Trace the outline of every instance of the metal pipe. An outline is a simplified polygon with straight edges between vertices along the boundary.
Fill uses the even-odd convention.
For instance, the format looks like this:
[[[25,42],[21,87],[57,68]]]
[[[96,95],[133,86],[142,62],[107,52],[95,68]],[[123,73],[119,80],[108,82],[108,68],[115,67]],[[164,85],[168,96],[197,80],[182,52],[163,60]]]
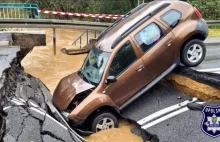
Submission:
[[[82,39],[82,35],[80,38],[80,48],[81,50]]]
[[[86,41],[88,45],[89,42],[89,30],[86,30]]]
[[[95,39],[97,36],[97,32],[98,31],[94,30],[94,35]]]
[[[56,28],[53,28],[53,47],[54,55],[56,55]]]
[[[3,7],[3,16],[5,19],[5,12]]]

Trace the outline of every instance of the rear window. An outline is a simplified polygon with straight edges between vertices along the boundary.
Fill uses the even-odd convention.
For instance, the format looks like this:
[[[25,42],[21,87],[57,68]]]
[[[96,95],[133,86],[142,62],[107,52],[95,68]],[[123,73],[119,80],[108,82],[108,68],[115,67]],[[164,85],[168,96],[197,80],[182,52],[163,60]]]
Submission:
[[[165,13],[165,14],[161,16],[162,21],[166,23],[166,24],[172,28],[176,27],[181,19],[182,15],[182,13],[176,10],[171,10]]]

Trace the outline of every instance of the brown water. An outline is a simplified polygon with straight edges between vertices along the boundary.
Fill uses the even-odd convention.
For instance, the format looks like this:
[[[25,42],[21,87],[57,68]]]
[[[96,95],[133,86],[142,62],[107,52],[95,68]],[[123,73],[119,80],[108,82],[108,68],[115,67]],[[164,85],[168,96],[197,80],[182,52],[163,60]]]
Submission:
[[[66,55],[60,52],[60,49],[65,48],[72,48],[71,43],[77,38],[81,35],[83,31],[77,30],[71,30],[57,29],[57,55],[55,56],[53,55],[52,34],[52,30],[46,29],[47,39],[47,46],[35,47],[32,52],[28,54],[22,62],[22,66],[24,67],[26,72],[42,80],[50,90],[53,95],[55,88],[61,79],[66,76],[80,69],[81,66],[86,56],[86,54],[81,55],[73,56]],[[130,132],[130,130],[134,126],[124,121],[119,124],[119,129],[114,129],[103,131],[86,138],[90,142],[143,142],[142,138],[135,135]]]

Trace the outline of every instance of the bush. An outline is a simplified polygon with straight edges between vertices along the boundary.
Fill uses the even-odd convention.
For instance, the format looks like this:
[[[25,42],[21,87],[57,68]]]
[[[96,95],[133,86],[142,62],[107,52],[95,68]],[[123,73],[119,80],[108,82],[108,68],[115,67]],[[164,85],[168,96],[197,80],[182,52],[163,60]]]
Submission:
[[[211,1],[205,0],[188,0],[189,4],[190,3],[198,9],[202,14],[205,19],[210,20],[220,20],[220,1],[218,0],[209,0]]]
[[[7,2],[23,2],[35,3],[39,5],[40,9],[68,12],[91,13],[110,14],[124,14],[131,10],[132,9],[137,6],[138,0],[64,0],[14,0],[7,0]],[[194,6],[199,9],[205,19],[210,20],[220,20],[220,0],[186,0]],[[58,16],[54,16],[42,15],[43,17],[41,18],[57,18],[66,19],[70,19],[73,17]],[[145,0],[145,2],[148,2],[153,0]],[[6,0],[0,0],[0,2],[4,2]]]

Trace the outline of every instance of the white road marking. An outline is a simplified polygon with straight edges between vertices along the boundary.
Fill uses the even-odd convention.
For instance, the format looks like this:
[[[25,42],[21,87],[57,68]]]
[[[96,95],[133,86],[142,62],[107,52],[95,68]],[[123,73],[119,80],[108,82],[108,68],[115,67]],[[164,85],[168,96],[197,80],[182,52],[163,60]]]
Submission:
[[[168,114],[169,115],[166,115],[158,119],[156,119],[156,120],[149,123],[141,127],[141,128],[146,130],[147,129],[160,123],[173,117],[185,112],[191,110],[187,107],[185,107],[181,109]],[[199,104],[203,104],[206,102],[199,102],[201,103],[197,103]]]
[[[220,68],[211,68],[209,69],[204,69],[198,70],[196,71],[203,72],[207,72],[216,73],[220,74]]]
[[[187,106],[188,103],[192,103],[198,100],[198,98],[194,98],[190,101],[188,100],[184,102],[177,104],[161,110],[148,116],[147,117],[142,119],[143,120],[138,121],[138,124],[142,126],[143,125],[157,118],[162,117],[162,116],[172,112],[181,108]]]

